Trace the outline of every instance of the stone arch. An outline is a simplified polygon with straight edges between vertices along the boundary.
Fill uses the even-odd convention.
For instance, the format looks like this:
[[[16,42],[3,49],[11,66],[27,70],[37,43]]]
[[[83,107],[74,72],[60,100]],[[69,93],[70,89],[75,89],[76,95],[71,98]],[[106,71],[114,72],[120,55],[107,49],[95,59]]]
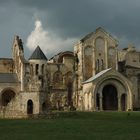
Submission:
[[[109,85],[110,84],[116,87],[116,88],[118,92],[118,110],[121,110],[121,97],[122,93],[125,93],[127,95],[126,104],[126,110],[132,109],[132,91],[130,83],[128,83],[125,79],[124,81],[121,77],[114,75],[110,76],[107,76],[105,77],[101,80],[97,82],[94,90],[95,95],[94,93],[95,98],[96,99],[96,94],[98,93],[100,94],[100,98],[103,98],[102,93],[103,88],[105,85]],[[102,105],[101,107],[101,104],[103,104],[101,101],[103,100],[100,100],[100,105],[100,110],[103,110],[102,106],[103,107]],[[96,108],[96,101],[95,99],[94,103],[94,108]],[[119,90],[118,85],[116,85],[116,83],[122,86],[121,87]]]
[[[10,103],[12,99],[14,99],[16,95],[16,91],[15,90],[10,88],[7,88],[2,91],[1,99],[2,103],[1,101],[2,105],[3,106],[7,106],[8,104],[9,103]]]
[[[63,58],[66,57],[73,58],[74,56],[73,52],[67,51],[65,52],[64,52],[60,54],[59,54],[57,62],[59,63],[63,63]]]
[[[88,45],[88,47],[87,45],[84,49],[84,76],[85,80],[90,79],[88,78],[92,77],[93,71],[93,47]]]
[[[29,115],[33,114],[33,102],[30,98],[27,102],[27,114]]]

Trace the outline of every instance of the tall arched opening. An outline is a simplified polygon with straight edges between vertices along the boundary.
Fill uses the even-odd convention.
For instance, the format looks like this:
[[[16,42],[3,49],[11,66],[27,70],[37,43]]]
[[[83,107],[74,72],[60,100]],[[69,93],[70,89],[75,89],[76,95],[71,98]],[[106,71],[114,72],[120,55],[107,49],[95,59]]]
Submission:
[[[116,87],[112,85],[108,85],[104,86],[102,93],[103,95],[103,110],[118,110],[118,104],[117,91]]]
[[[28,100],[27,103],[27,114],[30,114],[28,115],[33,114],[33,101],[32,100]]]
[[[9,103],[10,103],[13,98],[14,100],[15,95],[16,95],[14,91],[10,89],[6,90],[2,93],[2,106],[7,106],[8,104]]]

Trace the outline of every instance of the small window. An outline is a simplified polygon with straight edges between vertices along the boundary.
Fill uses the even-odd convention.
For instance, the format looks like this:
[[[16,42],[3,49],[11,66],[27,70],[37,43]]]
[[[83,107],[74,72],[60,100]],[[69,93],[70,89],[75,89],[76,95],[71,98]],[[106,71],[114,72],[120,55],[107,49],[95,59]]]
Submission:
[[[36,64],[36,75],[38,75],[39,71],[39,64]]]

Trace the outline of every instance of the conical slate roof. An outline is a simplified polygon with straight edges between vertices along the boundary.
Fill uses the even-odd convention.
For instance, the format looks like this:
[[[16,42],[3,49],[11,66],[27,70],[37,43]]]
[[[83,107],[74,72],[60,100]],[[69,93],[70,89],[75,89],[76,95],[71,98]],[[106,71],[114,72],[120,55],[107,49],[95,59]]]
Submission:
[[[47,60],[47,58],[39,46],[37,46],[37,47],[33,53],[32,54],[30,58],[28,59],[31,60],[36,59],[43,60]]]

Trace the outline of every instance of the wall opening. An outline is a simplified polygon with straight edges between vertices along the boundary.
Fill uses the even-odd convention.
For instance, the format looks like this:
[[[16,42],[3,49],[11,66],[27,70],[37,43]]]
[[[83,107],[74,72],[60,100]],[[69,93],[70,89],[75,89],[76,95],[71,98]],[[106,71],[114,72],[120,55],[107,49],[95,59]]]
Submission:
[[[27,103],[27,114],[30,114],[28,115],[33,114],[33,101],[32,100],[28,100]]]
[[[47,106],[45,101],[42,105],[42,111],[45,112],[47,111]]]
[[[35,72],[36,70],[36,75],[40,74],[39,73],[39,64],[36,64],[36,68]]]
[[[103,110],[118,110],[118,104],[117,91],[116,87],[115,87],[112,85],[106,85],[103,89],[102,93],[103,95]]]

